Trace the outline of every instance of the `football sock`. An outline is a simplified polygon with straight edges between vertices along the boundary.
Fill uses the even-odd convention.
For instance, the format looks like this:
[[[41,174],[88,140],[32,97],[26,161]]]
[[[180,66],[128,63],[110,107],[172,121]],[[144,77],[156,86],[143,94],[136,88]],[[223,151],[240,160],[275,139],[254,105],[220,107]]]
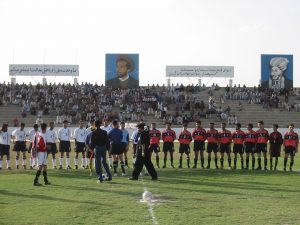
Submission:
[[[164,167],[166,164],[167,158],[165,156],[164,159]]]
[[[126,173],[125,170],[125,165],[123,161],[121,161],[121,164],[120,162],[122,173],[126,174],[124,173]]]
[[[275,168],[277,168],[278,162],[278,157],[276,157],[275,160]]]
[[[7,169],[8,168],[10,167],[10,160],[6,160]]]
[[[182,157],[180,157],[179,162],[179,166],[182,167]]]
[[[214,158],[215,165],[217,168],[218,164],[218,160],[217,157]]]
[[[109,161],[109,165],[110,167],[113,166],[113,160],[112,156],[110,156],[108,157]]]
[[[236,167],[237,162],[237,158],[234,158],[234,167]]]
[[[20,165],[19,164],[19,158],[20,157],[16,156],[15,163],[16,166]]]
[[[171,157],[171,165],[173,165],[173,157]]]
[[[32,166],[35,166],[36,164],[36,158],[33,158],[32,161]]]
[[[273,158],[270,158],[270,166],[272,169],[273,165]]]
[[[204,167],[204,157],[201,157],[201,166]]]
[[[291,157],[290,164],[290,169],[292,169],[294,163],[294,159],[292,158]]]
[[[113,162],[113,165],[114,173],[117,173],[118,162]]]
[[[78,158],[74,158],[75,167],[77,164],[78,166]]]
[[[242,157],[241,162],[241,167],[243,170],[244,166],[244,159]]]
[[[252,157],[252,168],[256,167],[255,166],[255,157]]]
[[[246,157],[246,167],[249,168],[249,157]]]
[[[225,166],[224,165],[224,158],[220,158],[221,167]]]
[[[285,169],[287,164],[288,158],[284,158],[284,167]]]
[[[228,164],[230,168],[231,166],[231,158],[228,158]]]
[[[211,159],[211,157],[208,157],[208,167],[210,167]]]
[[[194,166],[197,166],[197,160],[198,159],[194,158]]]
[[[66,165],[67,167],[70,166],[70,158],[66,158]]]
[[[30,166],[33,166],[33,158],[30,157]]]
[[[187,157],[187,165],[189,169],[190,167],[190,159],[191,158]]]
[[[23,157],[22,162],[22,166],[26,165],[26,157]]]
[[[63,158],[60,158],[59,161],[60,166],[64,165],[63,164]]]
[[[156,163],[159,168],[159,156],[156,156]]]
[[[0,168],[2,168],[2,160],[0,160]]]
[[[41,171],[39,170],[37,170],[36,175],[34,181],[34,183],[37,183],[40,175],[41,175]]]
[[[264,157],[264,167],[267,167],[267,162],[268,162],[266,157],[265,159]]]
[[[56,159],[55,158],[53,159],[52,160],[53,169],[56,165]]]
[[[258,167],[261,168],[261,158],[258,158]]]
[[[83,167],[86,167],[87,165],[87,158],[83,158],[82,161],[83,159]]]

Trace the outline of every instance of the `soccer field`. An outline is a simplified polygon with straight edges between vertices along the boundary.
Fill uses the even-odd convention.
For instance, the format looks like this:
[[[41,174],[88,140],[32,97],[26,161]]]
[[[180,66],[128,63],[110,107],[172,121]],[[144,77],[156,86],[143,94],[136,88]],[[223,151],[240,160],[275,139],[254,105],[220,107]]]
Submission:
[[[21,169],[9,171],[4,168],[0,173],[0,224],[6,225],[11,224],[126,224],[130,225],[151,224],[184,224],[188,225],[199,224],[249,224],[253,225],[258,224],[300,224],[299,204],[300,194],[300,181],[299,177],[300,161],[298,156],[295,161],[294,172],[282,172],[283,157],[279,161],[279,172],[269,171],[215,170],[213,162],[211,170],[193,169],[187,169],[184,159],[183,169],[172,168],[158,169],[159,181],[151,181],[149,177],[143,175],[143,181],[129,181],[127,177],[113,177],[113,181],[96,184],[96,176],[91,177],[88,170],[81,169],[77,170],[49,170],[49,179],[53,184],[49,186],[33,187],[33,181],[36,170],[25,170]],[[153,193],[155,201],[151,207],[146,203],[140,201],[144,188]],[[14,153],[10,164],[14,164]],[[178,161],[178,155],[176,155],[176,166]],[[133,170],[129,169],[128,174]]]

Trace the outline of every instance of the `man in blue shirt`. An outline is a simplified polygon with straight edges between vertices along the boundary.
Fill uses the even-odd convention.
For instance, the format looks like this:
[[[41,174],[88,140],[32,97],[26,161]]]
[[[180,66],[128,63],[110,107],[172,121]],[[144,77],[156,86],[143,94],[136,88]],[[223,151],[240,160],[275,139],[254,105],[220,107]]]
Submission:
[[[121,126],[121,130],[123,134],[122,143],[122,150],[124,154],[125,161],[125,165],[128,169],[129,167],[128,162],[127,151],[128,153],[129,137],[129,133],[125,128],[125,123],[123,120],[120,124]]]
[[[113,164],[114,172],[114,176],[117,176],[118,160],[119,159],[120,159],[122,172],[122,176],[126,176],[125,167],[125,165],[123,159],[123,150],[122,145],[123,133],[119,128],[118,122],[115,119],[112,124],[113,125],[113,129],[110,131],[109,131],[108,135],[110,142],[110,153],[112,154],[113,158]]]

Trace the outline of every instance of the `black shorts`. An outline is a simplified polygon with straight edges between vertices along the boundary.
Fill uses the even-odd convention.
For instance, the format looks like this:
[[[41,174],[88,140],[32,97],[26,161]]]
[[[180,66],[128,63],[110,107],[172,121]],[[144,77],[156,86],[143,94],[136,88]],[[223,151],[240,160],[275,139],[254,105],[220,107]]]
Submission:
[[[174,143],[172,142],[164,142],[163,145],[163,152],[174,152]]]
[[[122,144],[111,144],[111,154],[114,155],[119,155],[123,154],[123,151]]]
[[[231,151],[230,147],[230,143],[224,144],[221,143],[220,146],[220,152],[223,153],[230,153]]]
[[[258,153],[262,153],[260,152],[266,153],[267,151],[267,144],[263,143],[257,143],[256,148],[256,152]]]
[[[186,144],[180,144],[179,149],[179,153],[183,153],[188,154],[190,153],[190,146]]]
[[[245,152],[248,153],[255,153],[255,143],[251,142],[245,142]]]
[[[83,142],[77,142],[76,140],[75,145],[75,151],[78,152],[84,152],[86,150],[85,147],[85,143]]]
[[[217,153],[218,151],[218,144],[216,143],[208,143],[207,146],[207,152],[210,153],[212,152]]]
[[[2,156],[6,155],[9,156],[10,154],[10,150],[9,152],[10,147],[11,146],[7,145],[0,144],[0,155]]]
[[[193,150],[196,151],[204,151],[205,149],[205,142],[204,141],[196,140],[194,142],[194,146]]]
[[[27,151],[25,141],[16,141],[14,146],[13,151],[19,152],[20,151],[24,152]]]
[[[241,144],[234,144],[233,147],[233,153],[236,153],[243,154],[244,150],[243,152],[243,145]]]
[[[291,146],[287,146],[284,148],[285,154],[290,154],[291,156],[295,156],[296,150],[297,149]]]
[[[124,152],[128,152],[128,144],[123,142],[122,143],[122,150],[123,154]]]
[[[71,150],[70,141],[60,141],[59,146],[59,151],[62,152],[70,152]]]
[[[156,144],[151,144],[149,147],[149,151],[151,152],[155,152],[156,153],[160,152],[160,146]]]
[[[270,156],[273,157],[280,157],[281,147],[280,143],[279,145],[277,144],[270,144]]]
[[[46,146],[47,150],[47,154],[56,154],[57,152],[57,148],[56,143],[47,143]]]

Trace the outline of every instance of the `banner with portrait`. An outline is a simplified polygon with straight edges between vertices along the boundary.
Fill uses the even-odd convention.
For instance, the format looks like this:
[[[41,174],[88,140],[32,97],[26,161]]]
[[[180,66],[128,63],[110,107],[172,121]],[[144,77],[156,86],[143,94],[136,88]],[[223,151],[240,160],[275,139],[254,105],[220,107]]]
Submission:
[[[269,89],[278,90],[288,90],[292,88],[293,88],[293,55],[278,55],[264,54],[262,55],[261,56],[261,84],[262,88]]]
[[[135,88],[139,87],[139,54],[106,54],[106,57],[105,86],[113,87],[111,88],[116,89],[120,88],[123,89],[131,88]]]

